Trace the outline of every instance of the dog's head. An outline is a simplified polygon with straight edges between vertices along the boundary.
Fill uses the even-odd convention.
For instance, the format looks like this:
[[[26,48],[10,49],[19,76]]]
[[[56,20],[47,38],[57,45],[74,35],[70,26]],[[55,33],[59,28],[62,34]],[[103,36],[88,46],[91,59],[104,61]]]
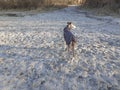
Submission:
[[[71,22],[67,22],[67,26],[71,31],[71,29],[75,29],[77,27]]]

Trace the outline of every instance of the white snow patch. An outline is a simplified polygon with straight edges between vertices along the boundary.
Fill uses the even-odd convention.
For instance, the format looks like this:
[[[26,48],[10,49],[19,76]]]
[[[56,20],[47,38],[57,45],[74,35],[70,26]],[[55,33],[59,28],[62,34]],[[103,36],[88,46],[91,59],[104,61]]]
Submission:
[[[70,90],[120,90],[120,32],[119,18],[117,19],[112,18],[108,17],[99,17],[104,20],[98,20],[94,18],[87,17],[77,11],[75,5],[64,9],[46,13],[42,13],[35,15],[31,16],[19,17],[0,17],[0,90]],[[75,35],[77,40],[77,46],[75,52],[76,56],[74,58],[64,50],[63,28],[68,21],[72,21],[76,25],[76,29],[72,31]],[[108,19],[111,19],[111,22],[108,22]]]

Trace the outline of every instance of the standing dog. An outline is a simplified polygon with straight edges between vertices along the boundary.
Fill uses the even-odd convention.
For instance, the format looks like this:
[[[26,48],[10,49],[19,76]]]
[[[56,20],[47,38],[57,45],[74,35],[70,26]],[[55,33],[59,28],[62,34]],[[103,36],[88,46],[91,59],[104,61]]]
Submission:
[[[68,52],[72,49],[73,54],[73,58],[75,56],[74,53],[74,47],[76,42],[75,37],[71,32],[72,31],[69,31],[73,29],[77,27],[71,23],[73,22],[67,22],[67,24],[63,31],[64,31],[64,39],[66,43]]]

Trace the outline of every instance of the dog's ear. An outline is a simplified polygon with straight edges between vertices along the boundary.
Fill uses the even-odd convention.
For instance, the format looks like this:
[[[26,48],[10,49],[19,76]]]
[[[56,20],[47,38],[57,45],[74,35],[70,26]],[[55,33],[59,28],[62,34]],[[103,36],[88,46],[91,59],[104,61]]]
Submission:
[[[72,22],[67,22],[67,26],[68,25],[72,24]]]

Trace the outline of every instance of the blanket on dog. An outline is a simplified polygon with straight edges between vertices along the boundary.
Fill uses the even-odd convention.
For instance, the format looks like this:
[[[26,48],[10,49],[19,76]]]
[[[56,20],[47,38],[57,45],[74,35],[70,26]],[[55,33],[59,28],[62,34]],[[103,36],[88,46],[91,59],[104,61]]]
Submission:
[[[64,30],[64,38],[67,45],[70,45],[71,41],[74,41],[75,43],[75,36],[70,32],[69,28],[65,27]]]

